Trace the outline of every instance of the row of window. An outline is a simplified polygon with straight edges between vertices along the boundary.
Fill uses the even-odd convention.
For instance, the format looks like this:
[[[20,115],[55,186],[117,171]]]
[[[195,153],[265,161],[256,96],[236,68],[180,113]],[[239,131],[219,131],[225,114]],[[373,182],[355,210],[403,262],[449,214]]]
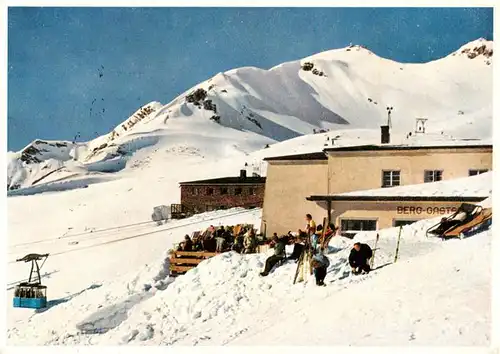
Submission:
[[[400,170],[389,170],[382,172],[382,187],[386,187],[401,186]],[[442,180],[443,170],[424,170],[424,183],[440,181]],[[470,169],[469,172],[469,176],[472,176],[487,172],[487,169]]]
[[[235,190],[231,190],[226,187],[217,188],[220,195],[241,195],[245,192],[249,195],[256,195],[256,188],[251,187],[247,188],[243,188],[239,187],[233,189]],[[215,189],[211,187],[207,188],[190,187],[187,191],[195,195],[206,195],[210,196],[215,194]]]
[[[341,222],[341,235],[348,237],[353,237],[357,233],[361,231],[377,231],[377,220],[368,220],[370,219],[362,220],[356,220],[342,219]],[[396,227],[407,225],[415,222],[418,220],[409,220],[393,219],[393,226]]]

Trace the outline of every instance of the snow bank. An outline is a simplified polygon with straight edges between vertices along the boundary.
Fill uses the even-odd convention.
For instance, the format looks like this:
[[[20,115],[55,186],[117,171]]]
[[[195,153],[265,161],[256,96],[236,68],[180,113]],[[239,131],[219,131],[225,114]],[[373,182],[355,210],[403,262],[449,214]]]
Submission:
[[[489,316],[482,300],[463,307],[466,295],[485,300],[489,283],[488,275],[477,271],[486,257],[475,257],[478,251],[489,248],[490,232],[460,241],[443,242],[435,238],[425,238],[425,230],[436,220],[424,220],[403,227],[398,263],[393,264],[398,228],[379,230],[380,237],[375,254],[375,271],[367,276],[351,276],[347,259],[353,243],[360,240],[374,246],[375,233],[360,233],[352,240],[341,237],[332,238],[327,251],[331,263],[325,280],[327,287],[316,287],[311,277],[304,283],[292,284],[297,264],[289,261],[263,278],[259,276],[268,254],[243,255],[231,252],[208,259],[186,274],[175,279],[168,278],[168,255],[165,248],[156,258],[150,251],[148,259],[157,259],[134,272],[133,268],[117,277],[104,277],[79,291],[57,300],[48,310],[30,316],[29,320],[10,324],[8,332],[8,343],[73,345],[86,344],[198,345],[251,344],[255,343],[272,344],[296,343],[361,344],[434,344],[454,340],[466,344],[488,344]],[[357,303],[363,316],[362,323],[396,320],[388,333],[383,331],[387,326],[366,326],[358,322],[351,306],[337,305]],[[308,331],[307,338],[296,334],[294,328],[303,327],[303,321],[315,325],[319,317],[323,327]],[[403,311],[411,313],[413,322],[403,324]],[[195,229],[218,222],[208,219]],[[276,331],[275,327],[281,329],[276,336],[268,337],[269,330]],[[181,228],[177,234],[179,240],[189,228]],[[322,331],[334,322],[335,331]],[[482,288],[478,292],[466,285],[474,284]],[[434,306],[440,307],[433,318],[427,311],[436,310]],[[421,302],[420,310],[413,308],[418,298]],[[463,268],[459,264],[470,264],[473,269]],[[445,328],[444,332],[435,331],[436,326]],[[217,211],[221,217],[230,211]],[[198,215],[198,219],[203,220],[209,215]],[[466,311],[475,311],[473,317]],[[293,247],[287,247],[288,255]]]
[[[448,346],[469,345],[489,346],[490,342],[491,324],[490,293],[491,273],[490,268],[491,230],[468,239],[451,241],[422,256],[407,260],[401,259],[397,263],[376,271],[373,277],[351,285],[343,291],[332,293],[315,301],[302,301],[300,306],[289,309],[282,315],[272,319],[272,323],[244,334],[231,345],[274,345],[286,343],[290,345],[360,345],[365,346],[388,345],[444,345]]]

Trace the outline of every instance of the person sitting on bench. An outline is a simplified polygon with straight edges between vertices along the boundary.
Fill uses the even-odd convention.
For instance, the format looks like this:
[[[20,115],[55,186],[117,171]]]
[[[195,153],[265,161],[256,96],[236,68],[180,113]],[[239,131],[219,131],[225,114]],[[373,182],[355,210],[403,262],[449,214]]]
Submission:
[[[278,239],[278,236],[274,236],[270,244],[270,248],[274,246],[274,255],[267,258],[264,271],[259,274],[262,276],[267,276],[274,266],[285,258],[285,248],[286,242],[285,238]]]

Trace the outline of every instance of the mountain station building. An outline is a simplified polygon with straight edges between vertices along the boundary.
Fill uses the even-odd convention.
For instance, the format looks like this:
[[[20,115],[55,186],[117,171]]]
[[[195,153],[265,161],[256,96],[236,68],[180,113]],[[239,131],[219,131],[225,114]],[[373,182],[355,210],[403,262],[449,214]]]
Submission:
[[[240,170],[240,176],[219,178],[184,182],[180,182],[181,194],[181,205],[196,214],[215,210],[226,209],[237,207],[250,208],[262,207],[263,203],[266,177],[255,176],[247,177],[246,170]]]
[[[305,228],[305,214],[310,213],[318,225],[324,218],[340,227],[343,236],[353,236],[356,232],[374,230],[407,224],[418,220],[452,213],[464,202],[477,203],[487,198],[491,192],[491,173],[462,181],[465,185],[474,184],[471,188],[457,188],[455,179],[482,174],[492,169],[492,145],[478,141],[437,142],[433,145],[401,145],[381,144],[325,148],[322,152],[265,158],[268,163],[261,230],[265,230],[267,236],[275,232],[283,234]]]

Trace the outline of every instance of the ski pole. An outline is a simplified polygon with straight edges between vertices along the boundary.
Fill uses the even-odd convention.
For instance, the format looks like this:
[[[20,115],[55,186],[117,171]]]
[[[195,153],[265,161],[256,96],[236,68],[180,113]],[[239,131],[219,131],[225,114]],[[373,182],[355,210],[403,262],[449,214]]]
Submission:
[[[399,231],[398,239],[397,243],[397,247],[396,247],[394,263],[397,261],[398,257],[399,248],[401,235],[402,226],[400,226]]]

